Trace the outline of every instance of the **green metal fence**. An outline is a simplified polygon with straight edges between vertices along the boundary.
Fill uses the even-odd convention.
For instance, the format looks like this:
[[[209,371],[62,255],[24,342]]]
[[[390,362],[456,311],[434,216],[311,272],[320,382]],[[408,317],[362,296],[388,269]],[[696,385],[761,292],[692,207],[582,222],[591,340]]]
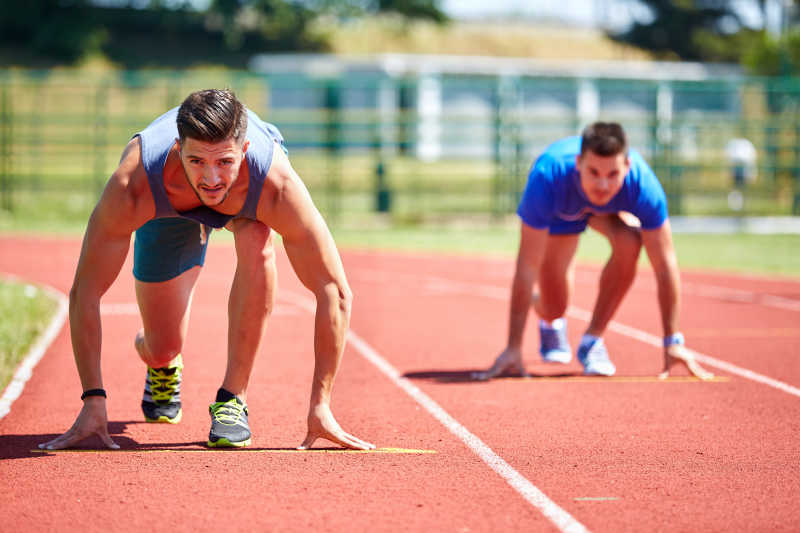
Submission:
[[[190,91],[210,87],[231,87],[252,110],[282,129],[294,164],[324,214],[334,222],[357,223],[376,214],[393,222],[409,223],[471,218],[499,219],[514,212],[531,163],[545,146],[560,137],[577,133],[587,120],[580,101],[583,80],[551,78],[439,77],[434,88],[439,104],[426,111],[425,79],[388,79],[371,76],[328,78],[275,77],[242,72],[131,72],[91,74],[68,71],[0,71],[0,210],[45,209],[49,217],[86,217],[131,135],[169,108],[176,106]],[[621,121],[630,135],[631,143],[648,158],[667,191],[672,213],[692,215],[800,215],[800,80],[743,79],[739,80],[669,83],[631,80],[592,80],[596,118]],[[734,138],[746,138],[755,148],[756,160],[751,175],[740,169],[739,179],[726,151]]]

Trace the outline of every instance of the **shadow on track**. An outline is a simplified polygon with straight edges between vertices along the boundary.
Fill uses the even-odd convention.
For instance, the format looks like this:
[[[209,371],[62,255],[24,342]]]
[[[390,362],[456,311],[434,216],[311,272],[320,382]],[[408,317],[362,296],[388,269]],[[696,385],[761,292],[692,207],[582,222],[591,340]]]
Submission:
[[[461,370],[434,370],[407,372],[403,374],[403,377],[413,380],[423,380],[434,381],[438,383],[484,383],[488,380],[483,380],[474,376],[486,369],[465,369]],[[529,376],[513,375],[503,375],[496,377],[489,381],[500,379],[507,379],[526,380],[540,378],[567,378],[581,376],[580,370],[573,372],[568,372],[552,374],[539,374],[531,372]]]
[[[6,435],[0,435],[0,460],[39,457],[47,455],[46,450],[38,451],[38,444],[53,440],[62,433],[50,433],[48,434]],[[109,432],[115,442],[123,448],[132,448],[139,445],[134,440],[127,436],[123,435],[129,425],[146,423],[143,421],[111,421],[108,425]],[[106,449],[99,437],[91,436],[82,441],[77,449]]]

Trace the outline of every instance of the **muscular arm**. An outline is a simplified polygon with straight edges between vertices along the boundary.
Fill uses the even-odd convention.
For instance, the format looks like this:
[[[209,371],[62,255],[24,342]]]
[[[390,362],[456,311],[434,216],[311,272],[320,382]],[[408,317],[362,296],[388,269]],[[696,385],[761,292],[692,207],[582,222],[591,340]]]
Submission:
[[[532,294],[532,289],[538,277],[538,273],[543,260],[548,230],[544,229],[536,229],[522,222],[520,242],[515,274],[512,284],[508,336],[506,348],[498,355],[490,368],[485,371],[473,373],[473,378],[480,380],[490,379],[508,372],[526,375],[522,359],[521,349],[524,331],[531,304]]]
[[[543,258],[547,236],[547,229],[536,229],[522,222],[520,243],[514,279],[512,284],[508,339],[508,348],[521,349],[524,330],[531,303],[531,291],[537,279]]]
[[[126,147],[119,166],[108,182],[99,201],[90,217],[70,294],[70,324],[74,354],[83,389],[101,388],[100,361],[101,333],[99,306],[101,297],[117,277],[128,252],[132,232],[150,216],[146,202],[138,201],[141,191],[136,191],[135,175],[141,164],[138,137]]]
[[[656,277],[663,332],[665,337],[669,336],[679,331],[680,283],[680,276],[674,248],[669,220],[667,220],[659,229],[642,231],[642,240]],[[664,348],[664,367],[659,377],[664,378],[668,377],[671,369],[675,364],[680,363],[686,366],[690,373],[705,380],[714,378],[713,374],[700,366],[695,359],[693,355],[680,344],[675,344]]]
[[[119,166],[108,182],[101,197],[90,218],[84,238],[76,272],[69,296],[70,328],[75,361],[83,390],[103,388],[101,369],[101,336],[100,299],[116,278],[126,257],[129,246],[131,233],[152,214],[152,202],[141,201],[141,182],[137,189],[136,172],[140,166],[138,138],[127,146]],[[39,446],[48,449],[58,449],[73,446],[92,434],[98,434],[108,447],[117,447],[108,435],[105,399],[101,397],[88,397],[76,421],[68,431],[55,439]]]
[[[306,188],[292,168],[283,152],[276,149],[268,180],[275,185],[275,194],[259,207],[259,219],[272,227],[282,236],[285,249],[298,278],[316,297],[314,341],[315,365],[311,391],[309,419],[309,432],[301,447],[308,447],[320,436],[348,447],[367,448],[374,446],[343,432],[334,419],[330,411],[331,394],[334,381],[344,350],[351,311],[352,295],[337,248],[324,220],[314,205]]]
[[[669,220],[666,220],[662,226],[656,229],[642,231],[642,240],[656,277],[659,305],[661,314],[664,336],[668,336],[678,331],[679,310],[680,302],[680,277],[677,260],[674,248]]]

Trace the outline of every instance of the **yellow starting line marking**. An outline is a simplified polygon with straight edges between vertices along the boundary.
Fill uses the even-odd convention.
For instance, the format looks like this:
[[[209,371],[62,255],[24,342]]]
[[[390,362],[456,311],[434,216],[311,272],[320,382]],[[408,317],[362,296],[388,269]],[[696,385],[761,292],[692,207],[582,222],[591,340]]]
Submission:
[[[715,376],[709,380],[702,380],[696,377],[690,376],[677,376],[660,379],[656,376],[612,376],[608,377],[600,376],[533,376],[529,377],[502,377],[498,379],[523,382],[540,381],[565,382],[598,383],[608,382],[629,383],[719,383],[729,382],[731,378],[727,376]]]
[[[46,454],[53,453],[222,453],[227,452],[250,453],[260,453],[264,454],[273,453],[302,454],[315,453],[320,454],[406,454],[417,455],[438,453],[434,450],[395,448],[388,447],[369,450],[360,450],[340,448],[321,448],[302,450],[291,448],[171,448],[141,449],[137,448],[117,450],[105,449],[64,449],[60,450],[34,449],[30,451],[34,453],[42,453]]]

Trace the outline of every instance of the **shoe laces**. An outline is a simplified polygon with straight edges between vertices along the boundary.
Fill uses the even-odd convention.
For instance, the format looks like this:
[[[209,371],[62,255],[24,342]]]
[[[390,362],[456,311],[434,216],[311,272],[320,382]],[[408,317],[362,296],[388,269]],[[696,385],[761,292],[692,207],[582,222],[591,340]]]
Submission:
[[[148,368],[148,380],[150,383],[150,394],[155,402],[165,402],[171,400],[177,389],[180,383],[180,374],[177,367],[171,367],[167,368]]]
[[[216,402],[209,407],[216,422],[228,425],[233,425],[237,423],[241,417],[242,413],[247,413],[246,406],[235,398],[225,402]]]

